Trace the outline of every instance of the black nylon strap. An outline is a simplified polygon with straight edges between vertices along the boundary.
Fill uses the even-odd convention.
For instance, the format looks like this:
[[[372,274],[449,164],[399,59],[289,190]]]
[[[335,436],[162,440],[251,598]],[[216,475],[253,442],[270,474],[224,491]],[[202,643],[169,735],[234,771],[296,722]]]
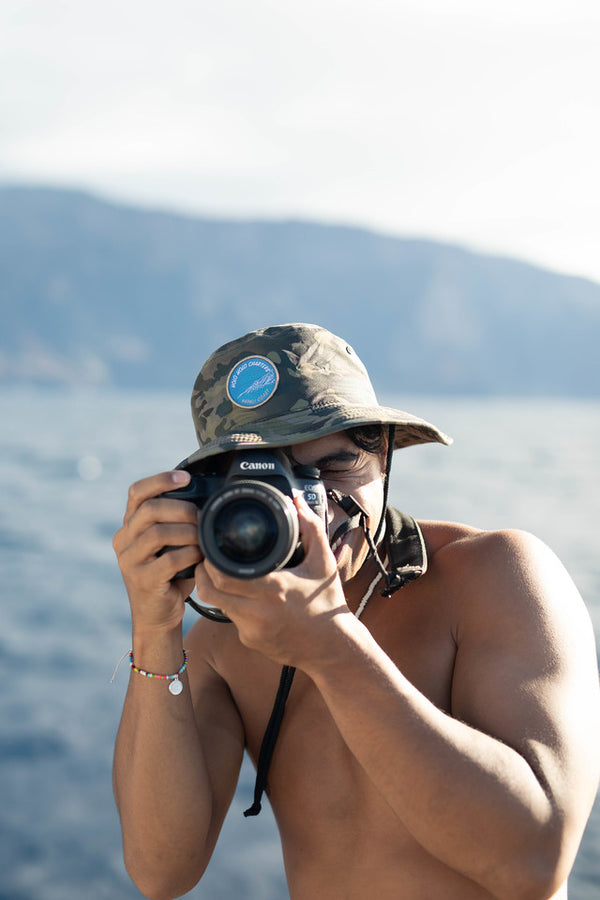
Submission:
[[[386,533],[389,564],[389,570],[382,596],[388,597],[406,584],[425,574],[428,565],[427,554],[424,539],[419,525],[412,517],[388,506],[387,513],[387,528]]]
[[[254,816],[260,814],[262,796],[267,786],[268,773],[273,753],[281,725],[287,699],[296,671],[294,667],[284,666],[282,670],[279,685],[271,715],[262,742],[257,767],[257,773],[254,792],[253,805],[243,812],[245,817]]]
[[[358,527],[363,519],[367,516],[366,512],[357,502],[352,496],[344,494],[336,490],[327,490],[327,498],[335,503],[343,510],[346,515],[346,519],[336,530],[333,535],[329,537],[329,542],[332,546],[354,528]]]

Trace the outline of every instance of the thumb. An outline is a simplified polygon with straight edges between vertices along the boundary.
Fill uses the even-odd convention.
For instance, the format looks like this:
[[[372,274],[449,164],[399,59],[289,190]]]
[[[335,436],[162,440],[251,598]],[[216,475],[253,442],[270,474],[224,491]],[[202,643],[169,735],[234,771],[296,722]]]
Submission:
[[[332,557],[324,521],[309,506],[301,494],[297,494],[294,498],[294,503],[298,514],[300,535],[306,558],[310,555],[318,554],[323,558]]]

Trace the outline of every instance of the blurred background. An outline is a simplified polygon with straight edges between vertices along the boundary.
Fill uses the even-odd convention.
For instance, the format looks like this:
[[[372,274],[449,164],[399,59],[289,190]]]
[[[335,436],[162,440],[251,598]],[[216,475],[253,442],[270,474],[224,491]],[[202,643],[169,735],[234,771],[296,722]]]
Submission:
[[[126,664],[110,685],[112,670],[130,642],[127,601],[110,546],[131,481],[174,464],[195,448],[188,398],[197,370],[214,347],[250,329],[285,321],[314,321],[348,338],[368,367],[381,400],[423,415],[456,438],[453,447],[412,447],[396,456],[391,500],[416,517],[460,519],[483,528],[511,526],[533,530],[557,552],[578,584],[600,637],[600,569],[597,540],[600,420],[600,182],[596,175],[600,150],[600,8],[594,0],[454,0],[305,0],[144,3],[89,0],[4,0],[0,12],[0,574],[3,625],[0,631],[0,900],[62,900],[140,897],[124,872],[110,780],[112,747],[127,679]],[[268,809],[257,820],[243,820],[253,778],[247,764],[217,852],[194,898],[275,900],[287,896],[276,832]],[[595,806],[570,883],[570,900],[593,900],[600,889],[600,808]]]

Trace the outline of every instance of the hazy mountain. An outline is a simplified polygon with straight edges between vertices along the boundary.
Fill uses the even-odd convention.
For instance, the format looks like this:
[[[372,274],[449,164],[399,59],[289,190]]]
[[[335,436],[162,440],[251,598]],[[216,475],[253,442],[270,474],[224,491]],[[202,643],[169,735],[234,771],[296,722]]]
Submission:
[[[218,344],[256,327],[288,321],[317,322],[346,337],[366,363],[379,391],[599,396],[600,391],[600,284],[561,275],[519,262],[476,254],[455,246],[386,236],[355,228],[317,225],[309,222],[234,221],[194,218],[115,205],[83,193],[50,189],[0,188],[0,380],[4,382],[107,383],[128,387],[190,387],[202,361]]]

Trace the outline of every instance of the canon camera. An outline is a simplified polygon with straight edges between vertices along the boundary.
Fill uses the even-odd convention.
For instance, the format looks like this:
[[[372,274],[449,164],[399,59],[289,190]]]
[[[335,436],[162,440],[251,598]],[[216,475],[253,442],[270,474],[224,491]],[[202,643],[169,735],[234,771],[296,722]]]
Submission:
[[[191,482],[184,487],[165,493],[165,497],[193,502],[199,509],[199,543],[205,558],[226,574],[243,579],[257,578],[273,571],[298,565],[305,556],[300,539],[298,517],[292,499],[294,491],[300,492],[306,502],[327,526],[327,496],[317,468],[305,466],[293,466],[281,451],[246,450],[233,453],[225,474],[191,473]],[[177,573],[176,578],[193,578],[194,566]]]

